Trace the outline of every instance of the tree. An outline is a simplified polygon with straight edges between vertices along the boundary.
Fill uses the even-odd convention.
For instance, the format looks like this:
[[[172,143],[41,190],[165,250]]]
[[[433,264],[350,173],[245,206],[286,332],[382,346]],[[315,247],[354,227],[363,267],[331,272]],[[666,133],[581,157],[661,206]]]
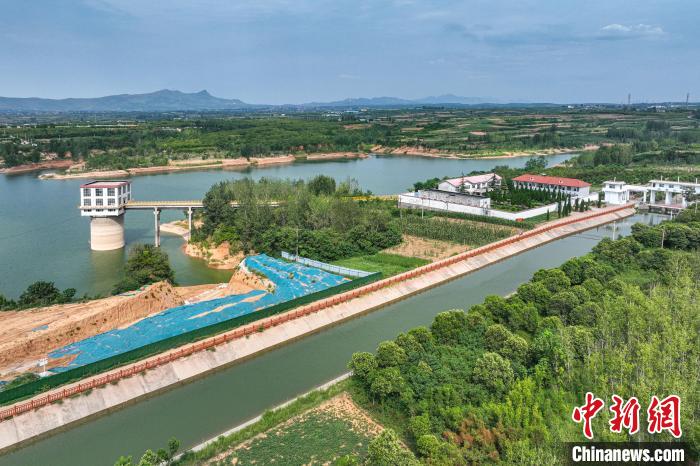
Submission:
[[[498,354],[491,352],[486,352],[476,362],[472,376],[475,383],[481,384],[481,385],[497,394],[503,394],[507,392],[514,380],[514,373],[510,362]]]
[[[542,172],[546,168],[547,164],[547,160],[545,156],[540,156],[536,158],[531,158],[526,161],[525,167],[525,171],[530,172]]]
[[[518,286],[517,295],[526,303],[534,305],[540,312],[544,311],[548,305],[552,295],[551,291],[546,287],[544,283],[535,281]]]
[[[426,434],[419,437],[416,443],[416,447],[420,455],[427,458],[433,458],[438,456],[442,448],[442,445],[439,439],[434,435],[430,434]]]
[[[395,466],[399,465],[406,466],[416,466],[420,464],[415,458],[411,452],[404,448],[395,432],[391,429],[385,429],[369,443],[366,462],[368,466]]]
[[[10,310],[16,307],[16,303],[14,301],[7,298],[4,295],[0,294],[0,311],[9,310]]]
[[[125,276],[115,287],[113,293],[116,294],[140,288],[142,286],[160,281],[167,281],[174,284],[174,273],[169,263],[167,254],[162,250],[152,245],[147,245],[137,244],[131,249],[125,268]]]
[[[348,364],[348,368],[353,371],[353,375],[365,383],[369,385],[373,379],[378,367],[377,361],[374,355],[368,352],[357,352],[352,355],[350,362]]]
[[[541,269],[534,274],[532,281],[542,283],[551,293],[555,293],[571,286],[571,281],[561,269]]]
[[[120,456],[118,460],[115,462],[114,466],[133,466],[133,457],[131,456]]]
[[[571,311],[578,305],[580,304],[580,301],[576,295],[572,291],[564,290],[554,294],[549,303],[547,315],[558,315],[563,321],[568,323]]]
[[[331,177],[324,175],[318,175],[308,182],[308,187],[309,191],[316,195],[331,195],[335,193],[336,189],[336,184],[335,180]]]
[[[137,466],[158,466],[160,462],[157,454],[152,451],[153,450],[148,449],[142,456]]]
[[[407,358],[405,350],[393,341],[385,341],[380,343],[377,349],[377,354],[376,359],[380,367],[398,366],[406,362]]]
[[[23,307],[31,307],[46,306],[54,304],[60,304],[70,302],[74,297],[76,290],[72,288],[67,289],[62,292],[57,288],[53,282],[37,281],[29,286],[20,296],[18,304]],[[0,306],[2,302],[0,299]]]
[[[158,459],[158,465],[163,463],[167,465],[171,463],[176,453],[180,447],[180,442],[175,437],[171,437],[168,441],[167,445],[167,449],[162,448],[157,451],[156,455]]]
[[[469,327],[469,323],[467,318],[467,314],[459,310],[440,312],[435,318],[430,329],[437,341],[443,344],[455,344],[459,342],[463,335],[467,333]]]

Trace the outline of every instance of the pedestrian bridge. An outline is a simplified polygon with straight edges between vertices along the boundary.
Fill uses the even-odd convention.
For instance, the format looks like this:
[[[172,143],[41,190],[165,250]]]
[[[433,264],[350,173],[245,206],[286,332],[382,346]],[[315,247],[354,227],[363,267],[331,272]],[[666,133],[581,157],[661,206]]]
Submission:
[[[124,206],[125,209],[129,210],[142,210],[165,209],[199,209],[203,208],[203,201],[199,200],[157,201],[141,201],[129,200]]]
[[[182,200],[142,201],[130,200],[123,206],[124,210],[151,210],[154,214],[154,225],[155,233],[154,244],[160,247],[160,212],[163,210],[181,210],[187,213],[188,221],[188,239],[192,232],[192,221],[193,211],[197,209],[203,209],[203,200]],[[277,201],[269,201],[264,204],[271,207],[277,207],[281,203]],[[240,208],[240,203],[234,201],[230,203],[231,207],[236,208]]]

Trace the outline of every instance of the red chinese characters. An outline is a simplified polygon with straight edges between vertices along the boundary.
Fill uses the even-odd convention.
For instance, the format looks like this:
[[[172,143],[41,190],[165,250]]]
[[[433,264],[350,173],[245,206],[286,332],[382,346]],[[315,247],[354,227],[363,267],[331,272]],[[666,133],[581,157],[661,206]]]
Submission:
[[[639,417],[640,405],[636,397],[632,397],[623,404],[623,399],[617,395],[612,396],[613,403],[610,408],[613,414],[612,418],[609,422],[611,432],[617,433],[621,433],[623,426],[631,434],[636,434],[639,430]]]
[[[682,433],[680,425],[680,397],[674,395],[670,395],[660,401],[657,396],[652,396],[650,404],[647,410],[648,420],[648,431],[650,434],[659,433],[665,430],[669,432],[676,438],[681,437]]]
[[[586,403],[580,407],[575,407],[572,414],[572,418],[575,422],[579,423],[583,421],[583,432],[585,437],[589,439],[593,438],[591,423],[592,420],[604,406],[603,400],[595,397],[591,392],[587,392],[585,397]]]

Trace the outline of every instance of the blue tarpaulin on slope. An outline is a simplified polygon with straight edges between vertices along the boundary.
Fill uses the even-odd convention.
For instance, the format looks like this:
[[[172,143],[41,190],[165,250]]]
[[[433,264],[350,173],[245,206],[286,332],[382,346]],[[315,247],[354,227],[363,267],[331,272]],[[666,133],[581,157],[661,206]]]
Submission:
[[[270,306],[338,285],[348,280],[344,277],[326,272],[322,270],[280,260],[262,254],[246,258],[244,264],[247,269],[264,275],[276,286],[273,292],[254,290],[244,294],[235,295],[171,308],[135,323],[126,328],[111,330],[63,347],[50,353],[49,358],[55,359],[70,355],[78,355],[70,362],[63,366],[51,368],[52,372],[59,372],[85,365],[135,349],[148,344],[251,313]]]

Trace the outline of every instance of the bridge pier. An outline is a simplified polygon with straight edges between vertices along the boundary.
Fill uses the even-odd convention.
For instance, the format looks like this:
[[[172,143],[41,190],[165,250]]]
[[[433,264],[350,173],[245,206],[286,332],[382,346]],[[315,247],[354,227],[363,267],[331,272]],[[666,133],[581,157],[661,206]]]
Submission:
[[[155,229],[155,234],[154,243],[155,247],[160,247],[160,211],[156,206],[153,211],[154,215]]]
[[[188,242],[191,237],[192,231],[192,223],[193,209],[192,207],[188,207],[187,213],[188,217],[188,232],[189,230],[188,237]]]
[[[93,251],[108,251],[123,248],[125,244],[124,233],[124,215],[107,217],[91,217],[90,222],[90,246]]]

